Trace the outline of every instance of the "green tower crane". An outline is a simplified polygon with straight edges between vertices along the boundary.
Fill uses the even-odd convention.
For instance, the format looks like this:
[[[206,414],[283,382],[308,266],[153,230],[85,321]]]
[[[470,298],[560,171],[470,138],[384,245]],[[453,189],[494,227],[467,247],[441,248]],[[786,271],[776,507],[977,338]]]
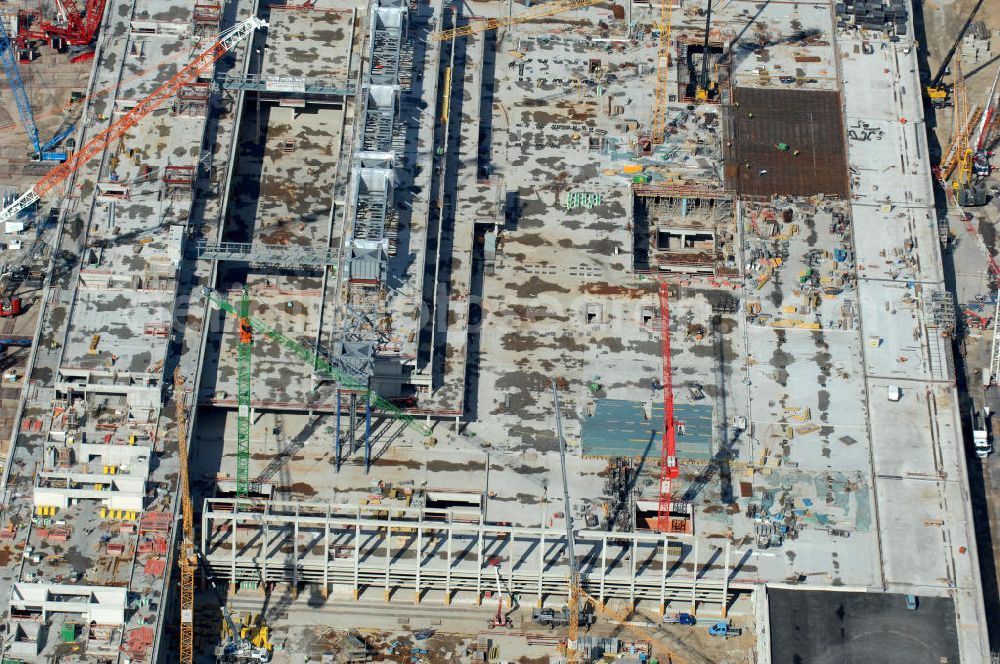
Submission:
[[[433,431],[391,402],[369,389],[367,384],[339,369],[323,356],[282,333],[261,320],[250,315],[248,294],[245,288],[238,308],[233,306],[226,298],[216,291],[206,287],[202,291],[208,301],[238,318],[240,338],[238,361],[238,398],[237,496],[246,496],[249,491],[249,485],[251,373],[251,351],[254,332],[267,336],[311,366],[314,372],[336,380],[340,391],[359,394],[371,405],[403,423],[411,429],[427,437]]]
[[[237,497],[246,498],[249,493],[249,473],[251,406],[251,362],[253,342],[253,329],[249,323],[250,305],[248,291],[244,286],[239,306],[238,317],[239,335],[237,372],[238,376],[237,447]]]

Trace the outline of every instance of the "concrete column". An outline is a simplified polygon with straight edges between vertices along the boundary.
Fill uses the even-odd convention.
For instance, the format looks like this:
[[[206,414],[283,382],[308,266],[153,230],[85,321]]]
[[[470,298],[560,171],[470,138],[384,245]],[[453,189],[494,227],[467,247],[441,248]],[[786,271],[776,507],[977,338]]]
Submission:
[[[356,602],[359,597],[359,575],[360,553],[361,532],[360,517],[360,506],[357,506],[354,539],[353,583],[353,597]]]
[[[629,608],[630,612],[635,609],[635,583],[636,567],[637,543],[635,539],[632,539],[630,551],[630,571]]]
[[[598,600],[602,603],[606,602],[605,593],[605,582],[607,574],[607,534],[602,535],[601,558],[600,579],[600,584]]]
[[[513,608],[514,601],[513,598],[514,591],[513,578],[513,557],[510,557],[508,568],[509,569],[508,576],[508,600],[507,604],[509,609]],[[510,536],[511,538],[511,544],[513,548],[514,533],[512,532]]]
[[[365,448],[364,452],[365,464],[365,472],[366,476],[370,472],[371,452],[371,405],[371,398],[366,396],[365,411]]]
[[[459,433],[460,423],[460,416],[456,416],[455,419],[455,433],[457,434]]]
[[[237,538],[237,514],[240,507],[235,506],[231,532],[231,557],[230,588],[230,592],[235,595],[237,586],[236,581]]]
[[[543,578],[545,570],[545,560],[544,562],[546,542],[544,531],[540,534],[539,551],[539,569],[537,587],[537,607],[540,608],[543,606],[544,595],[543,594]],[[544,529],[544,521],[542,526]]]
[[[446,566],[445,593],[444,602],[446,606],[451,604],[451,582],[452,560],[452,530],[449,526],[447,530],[446,553]]]
[[[261,547],[262,573],[261,576],[262,581],[260,590],[262,595],[266,595],[267,578],[269,555],[270,532],[268,516],[271,508],[270,501],[265,504],[263,531],[263,541]]]
[[[661,617],[664,615],[666,607],[666,600],[665,593],[669,552],[669,540],[666,534],[664,534],[663,541],[663,550],[662,561],[660,594],[659,605],[659,613]]]
[[[390,586],[390,569],[392,553],[391,548],[391,511],[387,511],[385,547],[385,569],[384,592],[384,600],[388,603],[391,595]]]
[[[476,582],[476,602],[477,606],[481,605],[482,599],[482,579],[483,557],[483,531],[479,530],[476,535],[477,539],[477,559]]]
[[[694,542],[693,553],[693,565],[692,565],[694,573],[691,588],[691,604],[690,611],[692,615],[696,615],[697,609],[696,593],[699,570],[698,556],[699,540],[696,538]]]
[[[423,559],[423,540],[422,509],[418,518],[417,533],[417,548],[415,578],[415,592],[414,603],[419,605],[421,594],[421,571]]]
[[[297,599],[298,595],[298,578],[299,556],[298,544],[299,528],[299,504],[296,502],[295,511],[295,517],[293,529],[293,542],[292,547],[293,553],[292,562],[293,560],[292,581],[292,597]]]
[[[324,526],[324,564],[323,587],[323,597],[326,598],[329,596],[329,581],[330,553],[330,505],[327,503],[326,518]]]
[[[730,568],[730,558],[731,548],[730,543],[727,539],[725,546],[724,563],[724,570],[722,592],[722,606],[721,615],[724,620],[727,616],[728,608],[728,592]]]

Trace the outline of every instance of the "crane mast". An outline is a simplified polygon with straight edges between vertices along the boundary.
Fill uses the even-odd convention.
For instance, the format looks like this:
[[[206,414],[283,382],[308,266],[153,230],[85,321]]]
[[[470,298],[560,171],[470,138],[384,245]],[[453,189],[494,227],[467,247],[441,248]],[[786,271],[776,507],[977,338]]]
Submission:
[[[672,480],[679,476],[679,468],[676,457],[676,430],[673,411],[674,401],[672,383],[670,334],[669,325],[669,284],[661,280],[659,288],[661,323],[664,403],[664,433],[662,449],[658,507],[657,529],[664,533],[671,529],[670,517]]]
[[[559,1],[547,3],[537,8],[509,18],[488,19],[484,21],[434,33],[430,37],[432,41],[447,41],[466,36],[554,15],[577,8],[598,4],[601,0],[559,0]]]
[[[579,604],[581,591],[580,586],[579,571],[575,554],[573,523],[569,494],[567,469],[566,464],[566,445],[562,429],[557,387],[555,381],[552,381],[552,394],[557,438],[559,443],[565,520],[566,526],[566,546],[570,573],[569,578],[569,588],[568,605],[569,613],[567,647],[567,664],[575,664],[578,660],[578,653],[577,644],[579,628]]]
[[[708,74],[709,42],[713,0],[708,0],[706,16],[701,67],[695,96],[698,101],[707,101],[714,92],[713,86],[709,85]]]
[[[9,221],[42,198],[125,133],[171,98],[185,85],[213,66],[216,61],[258,29],[266,27],[266,22],[254,15],[221,34],[211,46],[121,117],[91,139],[69,158],[52,170],[0,212],[0,224]]]
[[[239,306],[238,319],[239,342],[238,347],[238,400],[237,423],[238,438],[237,443],[237,484],[236,493],[238,497],[246,498],[249,494],[250,429],[251,411],[251,367],[253,340],[253,329],[248,321],[250,310],[248,289],[244,286]]]
[[[653,117],[651,135],[652,144],[657,145],[663,143],[666,133],[666,119],[668,100],[670,53],[670,41],[673,5],[673,0],[661,0],[660,7],[659,37],[657,46],[655,95],[653,107]]]
[[[202,290],[206,299],[230,314],[237,316],[253,330],[270,338],[308,364],[314,372],[329,376],[337,381],[339,389],[363,394],[377,407],[424,436],[431,435],[431,429],[421,424],[413,417],[386,399],[371,391],[361,378],[349,375],[336,367],[327,359],[300,343],[288,337],[261,320],[251,315],[241,316],[237,308],[230,303],[217,291],[207,287]]]
[[[180,664],[192,664],[193,654],[194,575],[198,560],[194,542],[193,509],[190,492],[189,468],[187,432],[188,425],[185,403],[184,380],[178,367],[174,372],[174,396],[178,434],[178,450],[180,469],[180,491],[182,506],[182,538],[178,562],[181,572],[180,597]]]

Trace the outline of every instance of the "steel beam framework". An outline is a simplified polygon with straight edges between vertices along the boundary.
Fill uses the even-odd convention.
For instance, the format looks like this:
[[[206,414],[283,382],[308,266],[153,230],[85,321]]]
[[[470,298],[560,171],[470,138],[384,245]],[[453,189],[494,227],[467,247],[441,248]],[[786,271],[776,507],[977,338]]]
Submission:
[[[401,71],[405,62],[403,47],[408,33],[409,5],[403,0],[374,0],[371,7],[367,68],[362,76],[364,93],[358,125],[359,138],[354,147],[346,236],[342,246],[346,248],[345,265],[338,273],[338,292],[344,294],[344,301],[340,302],[341,320],[333,348],[339,361],[364,372],[364,380],[370,383],[374,375],[378,347],[383,341],[378,322],[384,315],[389,256],[395,253],[398,224],[394,197],[396,149],[404,134],[399,124],[399,87],[410,75]],[[371,403],[365,402],[365,462],[367,470],[370,459]],[[351,441],[354,435],[355,413],[352,409]],[[338,408],[337,430],[340,425]]]
[[[303,247],[291,245],[270,245],[255,243],[238,243],[230,242],[212,243],[200,241],[193,245],[195,258],[202,259],[244,262],[256,265],[288,269],[301,269],[308,268],[319,269],[329,266],[335,269],[339,260],[337,251],[326,248]]]
[[[346,97],[355,95],[355,89],[350,86],[345,86],[329,81],[319,81],[298,77],[274,76],[265,76],[254,74],[241,75],[227,74],[218,77],[214,82],[217,89],[229,91],[245,91],[261,93],[285,95],[300,95],[330,97]]]

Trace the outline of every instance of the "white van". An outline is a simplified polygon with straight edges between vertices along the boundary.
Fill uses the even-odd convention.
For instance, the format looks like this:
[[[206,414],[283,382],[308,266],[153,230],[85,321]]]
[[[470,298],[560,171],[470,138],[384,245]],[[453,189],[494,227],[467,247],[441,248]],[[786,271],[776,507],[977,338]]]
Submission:
[[[982,459],[987,458],[992,451],[992,446],[987,428],[987,424],[984,411],[973,406],[972,413],[972,422],[974,450],[977,456]],[[993,420],[996,418],[989,418]]]

